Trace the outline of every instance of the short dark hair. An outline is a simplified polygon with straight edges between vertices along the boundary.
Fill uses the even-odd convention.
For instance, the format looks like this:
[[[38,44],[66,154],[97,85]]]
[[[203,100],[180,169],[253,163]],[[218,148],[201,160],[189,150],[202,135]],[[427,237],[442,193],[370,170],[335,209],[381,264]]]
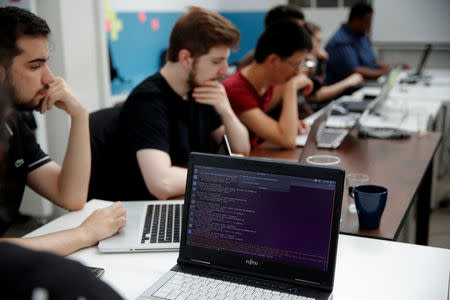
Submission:
[[[256,62],[261,63],[271,54],[276,54],[282,58],[287,58],[294,54],[296,51],[303,50],[311,51],[312,45],[311,38],[304,28],[303,28],[296,23],[291,21],[281,21],[273,24],[266,28],[259,38],[257,44],[255,51],[255,58]]]
[[[359,2],[361,3],[357,3],[352,6],[349,17],[349,21],[353,20],[354,19],[362,19],[366,14],[373,13],[373,11],[372,7],[368,4],[364,2]]]
[[[304,27],[306,30],[311,36],[312,37],[316,32],[321,31],[321,29],[317,24],[310,22],[305,22]]]
[[[219,45],[223,45],[232,48],[237,48],[240,40],[240,32],[229,20],[217,13],[198,7],[191,6],[187,13],[181,16],[176,23],[171,33],[169,47],[167,50],[167,60],[173,62],[178,62],[178,54],[180,50],[185,49],[189,50],[194,59],[209,52],[211,48]]]
[[[47,37],[51,30],[45,20],[26,10],[16,7],[9,7],[0,7],[0,65],[7,69],[9,68],[12,62],[13,58],[21,53],[21,51],[17,46],[17,40],[23,36],[27,35],[34,36],[40,36]]]
[[[265,18],[265,27],[267,27],[272,24],[276,22],[281,21],[292,19],[297,19],[304,20],[305,18],[303,13],[298,7],[290,5],[280,5],[271,9],[267,14]]]

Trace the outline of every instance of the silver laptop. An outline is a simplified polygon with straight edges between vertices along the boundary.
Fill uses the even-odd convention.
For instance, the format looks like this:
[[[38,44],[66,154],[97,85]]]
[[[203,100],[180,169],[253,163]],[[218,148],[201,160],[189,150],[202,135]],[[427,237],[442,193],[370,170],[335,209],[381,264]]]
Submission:
[[[323,108],[320,114],[314,121],[309,132],[303,136],[301,135],[297,137],[297,145],[306,147],[310,143],[317,143],[317,147],[322,148],[337,148],[341,144],[345,137],[349,133],[349,129],[341,128],[327,128],[326,126],[327,120],[336,102],[332,102]]]
[[[101,252],[121,252],[144,251],[178,251],[181,237],[182,217],[184,202],[183,200],[169,200],[165,201],[156,200],[152,201],[128,201],[123,203],[127,212],[127,224],[115,235],[99,242],[98,247]]]
[[[205,154],[191,153],[189,163],[181,244],[177,265],[164,275],[137,299],[245,299],[250,296],[254,299],[330,299],[333,287],[344,176],[344,170],[337,168],[329,168],[294,163]]]

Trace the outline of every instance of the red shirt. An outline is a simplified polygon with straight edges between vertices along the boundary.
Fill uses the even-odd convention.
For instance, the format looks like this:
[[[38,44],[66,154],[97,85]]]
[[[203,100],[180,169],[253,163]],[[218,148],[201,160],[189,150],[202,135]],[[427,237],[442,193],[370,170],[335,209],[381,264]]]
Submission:
[[[238,116],[242,113],[251,109],[258,108],[265,112],[273,94],[274,86],[272,85],[268,87],[264,95],[259,95],[251,83],[239,71],[225,79],[222,83],[226,90],[229,101],[234,112]],[[251,145],[253,147],[262,141],[252,132],[250,132]]]

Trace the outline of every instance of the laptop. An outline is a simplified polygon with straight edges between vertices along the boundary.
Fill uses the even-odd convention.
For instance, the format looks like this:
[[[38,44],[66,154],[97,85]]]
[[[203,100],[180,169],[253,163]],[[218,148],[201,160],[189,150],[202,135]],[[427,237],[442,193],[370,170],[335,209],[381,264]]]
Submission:
[[[334,279],[340,215],[344,180],[344,170],[337,168],[313,166],[294,163],[206,154],[190,153],[181,244],[177,264],[141,295],[138,299],[221,299],[225,298],[244,299],[248,294],[259,299],[289,297],[293,299],[331,299]]]
[[[127,212],[127,224],[115,235],[99,242],[98,249],[102,252],[166,251],[178,251],[181,237],[181,229],[184,200],[176,200],[154,201],[125,201],[123,204]]]
[[[322,113],[316,118],[311,126],[309,133],[297,136],[296,143],[298,146],[302,146],[306,147],[308,144],[313,145],[317,144],[317,148],[330,148],[334,149],[338,147],[342,142],[346,136],[350,131],[357,123],[356,120],[353,124],[352,127],[348,129],[344,128],[327,128],[326,126],[328,117],[329,117],[334,105],[336,105],[335,102],[332,102],[322,109]]]
[[[101,252],[122,252],[145,251],[178,251],[181,235],[182,214],[183,210],[184,200],[175,200],[159,201],[130,201],[122,202],[127,212],[127,224],[115,235],[107,239],[100,241],[98,247]],[[231,156],[231,150],[226,133],[217,149],[217,154]]]
[[[363,113],[369,105],[373,102],[379,101],[381,97],[382,98],[387,99],[388,96],[392,88],[395,83],[396,78],[399,73],[399,68],[392,68],[387,75],[379,95],[375,97],[371,95],[365,95],[361,101],[349,100],[345,100],[349,96],[337,100],[338,104],[350,112]]]
[[[400,71],[400,67],[392,68],[387,78],[387,80],[382,89],[379,95],[372,101],[367,106],[363,114],[378,114],[380,113],[380,109],[385,102],[386,102],[389,97],[389,95],[395,84]]]
[[[413,73],[408,75],[409,78],[422,79],[420,78],[427,77],[423,75],[423,70],[428,58],[430,53],[431,53],[432,47],[432,45],[431,44],[427,44],[424,50],[420,61],[417,70]]]

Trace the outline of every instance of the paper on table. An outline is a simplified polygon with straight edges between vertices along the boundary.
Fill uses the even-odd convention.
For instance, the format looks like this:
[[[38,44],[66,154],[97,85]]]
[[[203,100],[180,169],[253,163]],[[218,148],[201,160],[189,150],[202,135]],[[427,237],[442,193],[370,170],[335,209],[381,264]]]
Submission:
[[[308,135],[308,133],[304,133],[299,135],[296,137],[296,145],[299,146],[304,146],[306,143]]]

